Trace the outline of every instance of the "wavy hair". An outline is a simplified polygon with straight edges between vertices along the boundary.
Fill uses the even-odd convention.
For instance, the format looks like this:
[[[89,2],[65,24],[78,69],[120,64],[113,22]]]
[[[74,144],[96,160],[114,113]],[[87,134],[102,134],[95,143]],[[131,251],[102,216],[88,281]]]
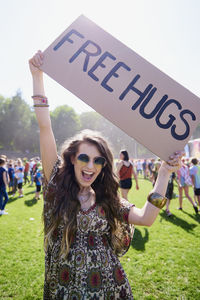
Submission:
[[[45,248],[48,244],[49,240],[61,222],[64,226],[60,254],[67,255],[74,236],[75,236],[77,228],[77,214],[80,208],[80,204],[77,197],[80,189],[75,176],[74,167],[71,161],[71,157],[75,157],[81,143],[87,143],[96,146],[101,155],[106,159],[107,163],[91,186],[95,192],[96,196],[96,203],[102,206],[106,214],[107,219],[111,229],[112,245],[114,249],[120,248],[120,242],[117,238],[117,223],[120,218],[119,214],[120,208],[120,199],[118,193],[118,186],[119,188],[118,179],[113,168],[113,155],[106,140],[97,132],[85,130],[73,138],[67,141],[63,144],[61,152],[62,162],[55,180],[56,180],[56,188],[57,192],[50,196],[46,201],[54,201],[52,210],[50,210],[51,218],[50,226],[45,229]]]

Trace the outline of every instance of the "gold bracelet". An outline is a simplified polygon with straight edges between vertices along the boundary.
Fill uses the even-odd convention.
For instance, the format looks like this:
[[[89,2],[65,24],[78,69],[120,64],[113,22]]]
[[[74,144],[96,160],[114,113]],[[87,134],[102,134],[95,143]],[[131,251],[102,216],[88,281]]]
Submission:
[[[153,193],[149,194],[148,199],[147,197],[148,202],[149,202],[156,207],[160,209],[164,207],[168,199],[167,198],[167,197],[162,196],[159,194],[155,192],[156,193]]]

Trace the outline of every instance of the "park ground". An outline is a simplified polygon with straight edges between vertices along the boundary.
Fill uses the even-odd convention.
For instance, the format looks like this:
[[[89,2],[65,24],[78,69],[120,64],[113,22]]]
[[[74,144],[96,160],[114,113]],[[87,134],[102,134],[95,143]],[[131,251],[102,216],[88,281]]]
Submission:
[[[200,215],[195,214],[193,208],[187,199],[184,198],[183,207],[183,211],[177,210],[178,204],[178,198],[175,197],[171,202],[171,207],[172,217],[167,217],[163,208],[152,227],[142,227],[136,226],[133,240],[127,254],[120,259],[129,279],[135,300],[146,299],[152,299],[171,300],[175,299],[184,300],[196,300],[200,299]],[[24,188],[24,198],[12,197],[9,201],[6,208],[9,214],[0,217],[0,299],[5,300],[11,299],[20,300],[42,299],[44,272],[43,231],[42,219],[41,219],[43,200],[36,201],[34,198],[34,192],[35,188],[27,185]],[[134,181],[133,186],[128,199],[138,207],[142,207],[146,200],[147,195],[150,191],[152,187],[150,182],[140,177],[139,180],[140,190],[136,192]],[[193,195],[192,187],[189,194]],[[177,186],[175,186],[175,195],[177,192]]]

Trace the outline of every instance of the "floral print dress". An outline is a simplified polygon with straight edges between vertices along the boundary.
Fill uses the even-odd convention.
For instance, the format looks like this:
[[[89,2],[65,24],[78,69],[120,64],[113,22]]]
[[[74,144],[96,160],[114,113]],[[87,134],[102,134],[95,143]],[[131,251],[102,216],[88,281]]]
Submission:
[[[119,235],[123,242],[123,246],[120,252],[116,255],[111,245],[110,230],[106,217],[105,212],[101,206],[94,204],[88,211],[79,210],[77,217],[77,231],[71,246],[67,258],[59,255],[64,225],[60,224],[49,242],[45,256],[45,271],[44,294],[44,300],[56,299],[57,300],[114,300],[126,299],[129,300],[133,299],[131,289],[128,280],[119,260],[117,255],[122,255],[128,250],[134,231],[134,227],[128,224],[128,213],[132,205],[128,201],[124,201],[120,212],[121,218],[121,226],[119,231]],[[44,189],[44,222],[48,226],[49,218],[49,209],[48,204],[45,199],[45,195],[55,186],[54,181],[56,175],[59,167],[59,161],[57,161],[50,180],[48,184]]]

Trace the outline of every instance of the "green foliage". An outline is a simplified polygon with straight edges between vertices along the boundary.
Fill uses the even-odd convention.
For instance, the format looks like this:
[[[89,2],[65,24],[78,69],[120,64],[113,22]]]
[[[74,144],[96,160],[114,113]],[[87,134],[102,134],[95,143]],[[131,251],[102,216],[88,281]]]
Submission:
[[[58,107],[51,112],[52,125],[58,147],[67,139],[73,136],[79,131],[83,129],[89,129],[101,132],[103,136],[107,138],[111,145],[113,150],[114,156],[118,157],[120,150],[125,149],[127,150],[131,158],[151,158],[155,156],[151,152],[131,138],[120,129],[102,116],[96,112],[85,112],[79,115],[74,111],[74,109],[66,105]],[[14,97],[6,99],[0,95],[0,130],[1,134],[0,145],[0,149],[22,151],[29,150],[29,152],[39,152],[39,130],[34,111],[32,111],[28,105],[22,98],[20,92],[17,92]],[[200,137],[200,124],[194,133],[194,137]],[[132,129],[137,131],[137,128]]]
[[[142,154],[143,156],[148,155],[153,156],[147,149],[137,143],[134,139],[129,137],[129,136],[116,126],[102,116],[96,112],[89,112],[85,113],[82,113],[80,116],[81,125],[81,129],[90,129],[95,130],[101,132],[103,136],[107,138],[107,139],[110,143],[115,157],[118,157],[120,150],[125,149],[130,153],[130,157],[137,157],[138,154]]]
[[[1,144],[5,149],[10,150],[26,150],[26,144],[27,138],[30,134],[30,126],[31,112],[29,107],[25,101],[21,98],[21,94],[18,92],[12,99],[8,99],[0,98],[0,120]]]
[[[80,118],[81,130],[86,129],[94,130],[96,131],[100,131],[100,127],[101,117],[97,112],[90,111],[92,112],[85,112],[80,115]]]
[[[188,299],[199,300],[200,286],[199,270],[200,262],[200,246],[199,242],[200,238],[200,216],[196,216],[191,205],[188,200],[184,198],[183,205],[184,211],[177,211],[178,199],[176,198],[171,201],[170,207],[173,217],[166,217],[164,210],[161,211],[153,226],[149,228],[136,226],[135,234],[129,250],[126,255],[120,258],[131,285],[135,300],[160,299],[164,300],[179,299]],[[0,276],[0,299],[7,300],[11,299],[18,300],[38,300],[42,298],[44,275],[44,261],[42,223],[41,219],[43,200],[38,201],[34,200],[34,193],[35,187],[24,186],[24,190],[25,198],[11,198],[6,207],[10,215],[0,216],[0,223],[1,232],[0,237],[0,255],[1,259]],[[148,180],[139,179],[140,190],[136,192],[134,183],[129,195],[129,201],[135,203],[137,207],[142,207],[146,200],[147,195],[153,187]],[[174,192],[177,193],[177,186]],[[192,195],[192,189],[189,194]]]
[[[80,122],[78,116],[72,108],[66,105],[65,105],[57,107],[51,114],[52,126],[55,135],[56,141],[58,145],[62,144],[65,140],[76,134],[77,131],[80,130]]]

